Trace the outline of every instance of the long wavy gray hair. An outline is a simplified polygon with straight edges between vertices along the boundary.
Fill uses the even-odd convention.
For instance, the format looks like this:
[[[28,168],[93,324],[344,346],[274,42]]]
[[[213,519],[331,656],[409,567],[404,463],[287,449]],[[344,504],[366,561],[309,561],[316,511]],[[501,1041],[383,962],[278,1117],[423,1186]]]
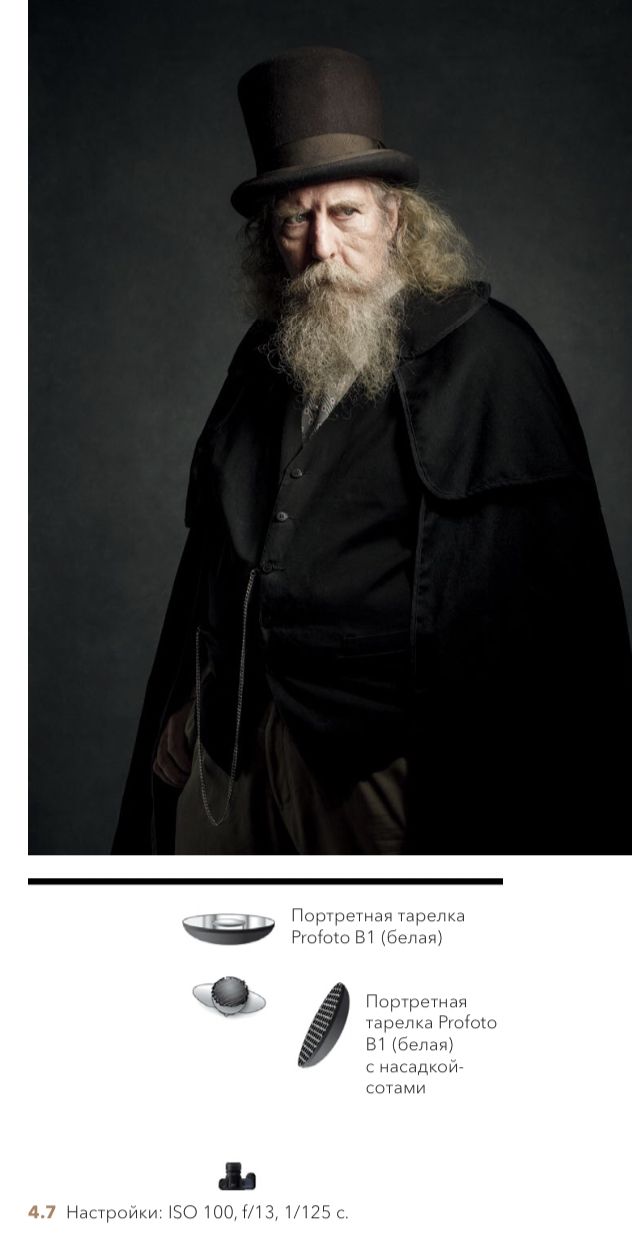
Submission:
[[[394,186],[384,181],[369,179],[365,181],[371,188],[378,204],[386,216],[387,207],[396,201],[399,213],[397,230],[391,242],[391,256],[393,271],[399,276],[407,290],[416,290],[434,299],[441,299],[458,289],[469,286],[483,275],[482,266],[467,239],[447,213],[438,205],[412,189]],[[242,261],[246,307],[249,313],[266,320],[276,320],[281,304],[283,283],[288,279],[273,235],[272,218],[275,202],[271,201],[263,206],[259,214],[248,221],[242,230],[244,249]]]

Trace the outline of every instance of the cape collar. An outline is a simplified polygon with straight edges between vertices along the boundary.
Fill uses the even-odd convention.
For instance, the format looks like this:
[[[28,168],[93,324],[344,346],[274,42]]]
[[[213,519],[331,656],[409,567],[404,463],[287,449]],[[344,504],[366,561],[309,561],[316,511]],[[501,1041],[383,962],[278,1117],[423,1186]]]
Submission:
[[[488,301],[491,290],[490,284],[482,281],[477,281],[471,287],[462,289],[443,299],[431,299],[418,293],[410,297],[407,305],[405,323],[400,350],[400,365],[410,359],[427,351],[480,310]]]
[[[394,374],[406,420],[415,465],[420,479],[435,496],[450,499],[472,497],[485,491],[575,476],[590,480],[592,475],[583,433],[575,410],[551,356],[530,326],[512,310],[491,298],[489,283],[479,283],[440,302],[417,298],[409,307],[405,348]]]

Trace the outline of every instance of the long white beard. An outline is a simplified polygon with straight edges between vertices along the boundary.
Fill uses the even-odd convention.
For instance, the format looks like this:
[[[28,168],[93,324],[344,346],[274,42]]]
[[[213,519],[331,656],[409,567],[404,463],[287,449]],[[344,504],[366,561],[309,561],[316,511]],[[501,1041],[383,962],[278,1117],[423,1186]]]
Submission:
[[[403,309],[400,297],[396,295],[402,283],[390,269],[369,281],[335,260],[313,265],[285,285],[277,329],[270,343],[270,350],[276,354],[280,365],[290,376],[307,401],[319,403],[326,398],[339,398],[354,381],[359,392],[369,397],[376,397],[386,388],[397,362]]]

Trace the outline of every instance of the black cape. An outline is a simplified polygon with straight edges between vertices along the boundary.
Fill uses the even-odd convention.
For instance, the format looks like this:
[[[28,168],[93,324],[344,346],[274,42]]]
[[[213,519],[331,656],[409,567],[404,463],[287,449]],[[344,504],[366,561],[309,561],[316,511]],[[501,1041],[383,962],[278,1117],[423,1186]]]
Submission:
[[[538,336],[517,313],[489,297],[489,287],[480,284],[440,302],[412,298],[395,380],[419,482],[419,522],[411,619],[411,674],[415,685],[408,754],[411,768],[406,849],[412,852],[523,852],[610,851],[630,807],[626,766],[632,698],[632,658],[620,587],[581,426],[557,368]],[[194,638],[222,548],[221,502],[213,492],[212,461],[220,455],[230,470],[230,499],[257,500],[252,480],[265,455],[265,427],[256,420],[262,392],[285,380],[272,370],[261,349],[271,328],[258,321],[242,340],[195,450],[185,508],[188,533],[148,686],[113,849],[115,853],[173,852],[176,793],[150,772],[157,742],[167,717],[186,699],[194,673]],[[227,445],[240,439],[239,466]],[[589,819],[589,841],[580,823]]]

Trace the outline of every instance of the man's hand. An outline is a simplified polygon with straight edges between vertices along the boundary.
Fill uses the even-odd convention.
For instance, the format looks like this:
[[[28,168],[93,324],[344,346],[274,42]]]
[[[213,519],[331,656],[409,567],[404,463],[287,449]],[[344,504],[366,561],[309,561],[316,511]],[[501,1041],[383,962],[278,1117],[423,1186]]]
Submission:
[[[154,773],[169,786],[179,788],[184,786],[191,772],[192,761],[185,735],[185,725],[193,702],[188,701],[169,718],[160,738],[153,767]]]

